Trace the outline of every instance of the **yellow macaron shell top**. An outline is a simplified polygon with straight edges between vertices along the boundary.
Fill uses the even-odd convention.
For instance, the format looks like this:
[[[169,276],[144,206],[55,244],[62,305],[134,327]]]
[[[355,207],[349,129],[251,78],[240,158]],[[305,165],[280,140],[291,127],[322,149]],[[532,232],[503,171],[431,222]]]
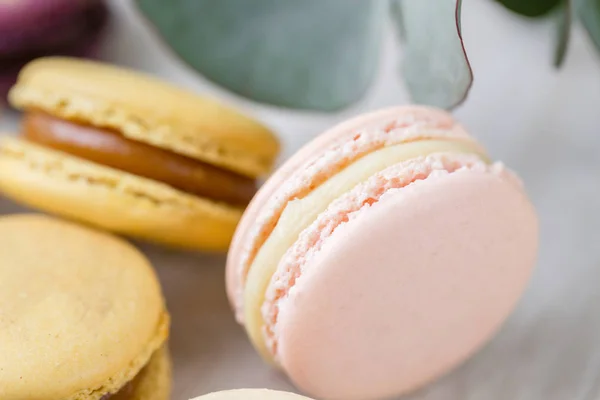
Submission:
[[[0,355],[0,399],[57,400],[98,400],[105,394],[115,392],[134,378],[166,340],[169,321],[158,282],[147,260],[131,245],[113,236],[48,217],[33,215],[4,216],[0,220]]]
[[[475,141],[453,140],[424,140],[398,144],[383,148],[370,153],[357,160],[316,188],[305,197],[291,201],[287,204],[274,229],[255,257],[249,270],[244,291],[244,324],[251,341],[265,360],[272,361],[272,356],[266,346],[263,334],[264,323],[261,311],[268,285],[282,257],[298,238],[301,232],[315,220],[321,212],[325,211],[331,202],[375,174],[392,165],[415,158],[441,152],[477,154],[483,159],[488,158]]]
[[[98,127],[114,129],[130,139],[146,143],[207,162],[252,177],[256,177],[268,173],[279,151],[279,143],[270,130],[258,122],[222,104],[163,82],[150,76],[96,62],[59,57],[48,57],[33,61],[21,70],[17,83],[9,94],[10,103],[18,108],[39,110],[60,118],[86,123]]]

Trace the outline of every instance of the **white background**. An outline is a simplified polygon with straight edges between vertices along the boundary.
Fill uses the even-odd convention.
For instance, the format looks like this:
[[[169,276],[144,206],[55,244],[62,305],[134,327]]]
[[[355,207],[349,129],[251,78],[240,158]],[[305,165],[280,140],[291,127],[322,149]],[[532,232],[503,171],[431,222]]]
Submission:
[[[455,114],[489,150],[494,157],[504,161],[521,175],[539,212],[542,233],[539,265],[529,290],[518,309],[499,336],[477,356],[442,380],[409,398],[450,400],[533,399],[555,400],[600,399],[600,58],[581,29],[576,29],[565,67],[558,72],[550,65],[554,33],[552,21],[533,22],[510,14],[490,0],[463,1],[463,30],[476,78],[470,98]],[[183,400],[215,390],[244,387],[265,387],[293,390],[284,377],[261,363],[230,314],[223,290],[224,257],[187,254],[141,245],[156,266],[164,286],[169,307],[173,317],[171,347],[175,359],[174,400]],[[128,2],[112,0],[115,17],[102,55],[112,62],[157,74],[200,93],[210,93],[259,117],[279,133],[285,146],[285,157],[329,126],[364,111],[407,102],[407,96],[398,79],[397,68],[401,54],[392,34],[388,35],[379,77],[366,98],[354,107],[337,114],[315,114],[289,111],[251,103],[219,89],[182,65],[159,43]],[[5,114],[0,120],[0,131],[12,132],[17,128],[17,115]],[[19,211],[19,207],[0,199],[0,212]]]

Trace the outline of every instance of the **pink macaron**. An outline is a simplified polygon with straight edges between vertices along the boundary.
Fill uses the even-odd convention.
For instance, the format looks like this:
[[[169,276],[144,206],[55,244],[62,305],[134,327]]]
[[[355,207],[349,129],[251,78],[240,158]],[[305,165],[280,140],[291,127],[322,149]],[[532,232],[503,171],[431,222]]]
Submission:
[[[303,148],[274,174],[252,201],[236,232],[227,262],[227,291],[239,322],[244,325],[252,342],[264,358],[281,368],[300,389],[317,398],[340,400],[385,399],[411,391],[439,377],[468,358],[492,337],[514,308],[526,286],[536,260],[538,233],[536,214],[518,178],[499,163],[492,163],[481,146],[446,112],[424,107],[397,107],[360,116],[331,129]]]

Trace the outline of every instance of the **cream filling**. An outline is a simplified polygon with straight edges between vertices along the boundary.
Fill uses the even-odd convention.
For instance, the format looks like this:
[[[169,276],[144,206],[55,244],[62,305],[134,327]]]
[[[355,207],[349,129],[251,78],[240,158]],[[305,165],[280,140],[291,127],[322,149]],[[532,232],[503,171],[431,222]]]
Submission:
[[[318,215],[326,210],[330,203],[373,175],[395,164],[419,157],[441,152],[476,154],[487,162],[487,157],[476,143],[464,141],[438,140],[427,140],[398,144],[380,149],[362,157],[326,181],[303,198],[290,201],[286,206],[274,229],[257,254],[249,270],[244,291],[244,306],[245,328],[253,344],[265,360],[272,361],[273,357],[267,348],[263,334],[264,322],[261,311],[268,285],[277,268],[279,262],[287,251],[299,237],[300,233],[317,219]]]

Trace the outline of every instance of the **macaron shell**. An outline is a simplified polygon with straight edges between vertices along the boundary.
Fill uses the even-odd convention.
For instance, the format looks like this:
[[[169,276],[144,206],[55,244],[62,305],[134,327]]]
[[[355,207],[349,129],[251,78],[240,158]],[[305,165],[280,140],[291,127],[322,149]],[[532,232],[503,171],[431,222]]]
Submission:
[[[50,57],[33,61],[21,71],[17,85],[11,90],[9,97],[11,104],[22,109],[34,108],[61,118],[84,121],[96,126],[118,130],[126,137],[192,157],[253,177],[259,176],[269,172],[279,150],[279,144],[272,132],[260,123],[210,99],[201,97],[143,74],[95,62],[56,57]]]
[[[444,154],[470,156],[482,163],[483,154],[477,154],[478,146],[474,143],[452,140],[424,140],[388,146],[367,154],[330,178],[303,198],[288,202],[274,229],[257,254],[247,276],[244,294],[244,304],[245,312],[244,323],[249,336],[256,349],[267,359],[271,358],[263,340],[262,329],[264,325],[261,309],[271,279],[288,250],[292,247],[304,230],[308,227],[338,199],[355,188],[389,167],[404,165],[412,160],[421,160],[433,154]]]
[[[158,182],[133,175],[28,143],[19,139],[3,138],[0,142],[0,190],[8,197],[33,207],[119,233],[177,247],[215,251],[226,250],[242,212],[237,209],[184,193]]]
[[[295,394],[285,392],[262,389],[240,389],[236,390],[233,390],[214,393],[198,397],[192,400],[309,400],[311,399]]]
[[[226,279],[227,293],[231,304],[236,307],[238,320],[243,321],[240,302],[244,278],[239,269],[245,253],[249,252],[253,244],[252,229],[268,202],[288,179],[296,173],[301,166],[321,156],[325,150],[334,145],[344,143],[351,139],[358,132],[372,130],[381,130],[395,121],[402,120],[410,122],[421,121],[432,121],[441,126],[446,126],[454,131],[457,136],[469,137],[462,127],[457,124],[449,113],[433,108],[421,106],[399,106],[376,111],[362,115],[341,123],[326,131],[304,146],[284,163],[267,181],[258,192],[246,210],[240,222],[233,238],[227,260]]]
[[[169,350],[165,347],[161,347],[152,357],[148,363],[136,378],[136,384],[132,390],[127,390],[123,392],[118,392],[110,397],[110,400],[167,400],[170,398],[172,377],[172,365]]]
[[[321,250],[302,270],[287,298],[280,300],[277,330],[278,360],[293,382],[304,391],[318,398],[329,399],[360,400],[386,398],[411,391],[440,376],[469,357],[489,339],[513,309],[526,285],[536,258],[537,242],[537,221],[534,211],[520,188],[494,174],[471,171],[458,172],[417,182],[383,197],[380,201],[362,210],[356,218],[341,226],[324,242]]]
[[[75,400],[99,400],[104,394],[114,392],[133,379],[162,345],[168,336],[169,317],[165,310],[159,284],[148,262],[139,251],[124,241],[113,236],[53,218],[35,215],[14,215],[0,218],[0,301],[4,323],[0,324],[0,398],[38,400],[54,399]]]

